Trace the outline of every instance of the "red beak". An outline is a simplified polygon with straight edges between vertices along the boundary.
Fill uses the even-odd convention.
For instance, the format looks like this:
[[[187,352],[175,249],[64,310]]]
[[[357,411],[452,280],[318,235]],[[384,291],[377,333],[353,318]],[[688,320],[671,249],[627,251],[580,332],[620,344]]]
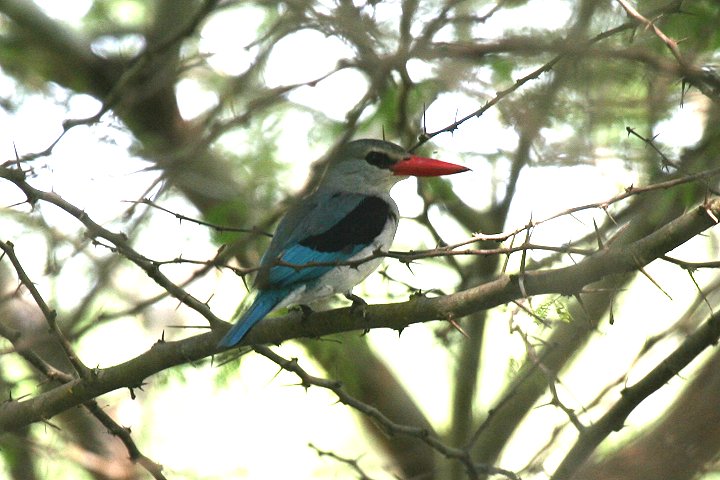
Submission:
[[[395,175],[410,175],[423,177],[432,176],[439,176],[464,172],[470,170],[469,168],[462,166],[430,158],[411,156],[410,157],[395,164],[391,169]]]

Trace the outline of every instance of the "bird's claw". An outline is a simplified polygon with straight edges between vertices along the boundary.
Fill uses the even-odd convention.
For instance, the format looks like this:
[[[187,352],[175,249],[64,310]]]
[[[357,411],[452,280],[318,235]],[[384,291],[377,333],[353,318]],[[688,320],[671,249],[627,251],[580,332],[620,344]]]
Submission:
[[[352,302],[351,308],[351,314],[355,315],[358,311],[364,319],[366,316],[366,309],[368,305],[366,301],[360,297],[351,293],[346,293],[344,296]]]
[[[301,304],[297,305],[297,306],[301,312],[302,318],[301,316],[301,321],[305,321],[315,312],[307,305]]]
[[[350,308],[351,315],[359,315],[365,320],[367,320],[367,309],[368,305],[366,301],[360,297],[351,293],[348,293],[344,296],[353,303]],[[363,332],[364,335],[370,331],[367,325]]]

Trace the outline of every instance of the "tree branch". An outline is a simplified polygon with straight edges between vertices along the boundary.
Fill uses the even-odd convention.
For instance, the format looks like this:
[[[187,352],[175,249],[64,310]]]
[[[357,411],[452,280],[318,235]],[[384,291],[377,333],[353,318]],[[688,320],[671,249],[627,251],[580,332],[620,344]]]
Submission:
[[[278,344],[289,339],[301,337],[318,337],[339,332],[370,328],[391,328],[400,330],[411,324],[446,318],[458,318],[474,312],[498,306],[523,296],[516,275],[504,275],[494,280],[448,296],[435,298],[414,297],[409,302],[368,306],[365,318],[359,318],[348,308],[316,313],[303,321],[302,315],[294,313],[280,317],[266,319],[253,329],[242,344]],[[77,379],[27,400],[6,402],[0,406],[0,430],[12,430],[36,421],[49,418],[71,407],[84,403],[101,394],[124,387],[138,387],[148,377],[170,367],[201,359],[217,353],[217,343],[226,329],[218,327],[215,331],[175,342],[158,341],[147,352],[122,364],[98,370],[92,378]],[[648,236],[621,248],[611,246],[573,266],[549,270],[525,272],[524,277],[525,291],[530,295],[553,293],[571,295],[582,291],[583,287],[608,275],[636,270],[716,224],[716,220],[720,215],[720,198],[714,198],[703,205],[664,225]],[[203,303],[185,302],[188,306],[207,315],[212,314]]]
[[[627,416],[645,399],[664,385],[674,377],[704,350],[709,347],[716,345],[720,337],[720,313],[716,313],[709,318],[705,324],[696,331],[688,336],[681,345],[646,376],[634,385],[623,390],[621,399],[599,420],[582,432],[578,440],[553,475],[551,480],[566,480],[572,477],[574,471],[581,467],[600,442],[613,432],[621,429]]]

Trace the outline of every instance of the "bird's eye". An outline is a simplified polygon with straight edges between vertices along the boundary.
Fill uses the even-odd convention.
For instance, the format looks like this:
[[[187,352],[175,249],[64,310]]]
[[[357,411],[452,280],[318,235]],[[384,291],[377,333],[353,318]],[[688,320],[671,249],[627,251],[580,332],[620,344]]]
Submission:
[[[397,161],[385,153],[377,151],[370,151],[365,158],[367,162],[377,167],[382,168],[389,168],[395,164]]]

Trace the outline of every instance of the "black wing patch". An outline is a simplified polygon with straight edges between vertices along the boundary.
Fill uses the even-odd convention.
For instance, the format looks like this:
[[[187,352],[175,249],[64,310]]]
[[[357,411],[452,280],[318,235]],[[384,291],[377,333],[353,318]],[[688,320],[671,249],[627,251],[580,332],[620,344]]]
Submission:
[[[382,231],[389,217],[394,216],[388,203],[379,197],[369,196],[361,201],[352,211],[335,225],[321,234],[308,237],[300,241],[299,244],[321,252],[335,252],[352,249],[357,246],[370,244]]]

